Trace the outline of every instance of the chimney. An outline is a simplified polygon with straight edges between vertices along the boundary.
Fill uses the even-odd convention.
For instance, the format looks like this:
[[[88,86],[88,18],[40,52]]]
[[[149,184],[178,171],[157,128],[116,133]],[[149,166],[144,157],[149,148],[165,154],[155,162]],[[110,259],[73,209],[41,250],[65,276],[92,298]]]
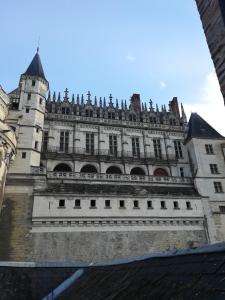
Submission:
[[[173,98],[170,102],[170,107],[172,112],[176,114],[180,117],[180,113],[178,103],[177,97],[173,97]]]
[[[131,104],[136,112],[138,113],[141,112],[141,105],[140,98],[140,94],[133,94],[131,98]]]

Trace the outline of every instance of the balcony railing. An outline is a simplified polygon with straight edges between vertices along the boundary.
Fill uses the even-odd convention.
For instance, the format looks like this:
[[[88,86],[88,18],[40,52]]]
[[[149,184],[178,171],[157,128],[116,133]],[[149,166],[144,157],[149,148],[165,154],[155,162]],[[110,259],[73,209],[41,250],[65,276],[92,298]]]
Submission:
[[[147,153],[141,152],[135,154],[137,155],[134,155],[132,151],[114,151],[114,153],[110,152],[110,150],[106,149],[95,149],[92,151],[86,151],[86,149],[77,147],[72,148],[70,147],[63,150],[56,146],[48,146],[47,150],[46,148],[41,151],[46,154],[47,153],[68,154],[90,156],[106,156],[114,158],[122,158],[127,159],[125,158],[140,159],[147,159],[160,161],[173,160],[178,160],[176,159],[175,154],[171,154],[165,155],[167,154],[161,154],[163,155],[157,157],[153,154],[155,153],[145,152]]]
[[[92,181],[106,181],[129,182],[155,183],[162,184],[176,184],[189,185],[193,184],[193,179],[189,177],[180,177],[158,176],[151,176],[139,175],[119,174],[115,174],[95,173],[91,173],[69,172],[62,172],[46,171],[46,169],[42,167],[31,167],[31,173],[37,175],[46,175],[48,179],[69,179],[73,180]]]

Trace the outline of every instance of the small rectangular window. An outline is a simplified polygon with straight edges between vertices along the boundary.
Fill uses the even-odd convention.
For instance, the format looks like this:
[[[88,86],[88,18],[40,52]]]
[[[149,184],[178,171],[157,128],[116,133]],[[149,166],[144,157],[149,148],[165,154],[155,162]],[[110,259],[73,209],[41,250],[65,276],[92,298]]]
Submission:
[[[166,209],[166,205],[165,201],[161,201],[160,204],[161,202],[161,209]]]
[[[215,193],[223,193],[222,183],[220,182],[214,182],[214,185]]]
[[[110,155],[118,156],[117,155],[117,136],[115,135],[109,135],[109,151]]]
[[[119,203],[119,207],[121,208],[125,208],[125,201],[124,200],[120,200]]]
[[[65,200],[64,199],[60,199],[59,202],[59,208],[64,208],[65,206]]]
[[[36,129],[37,134],[38,133],[39,133],[40,128],[38,126]]]
[[[75,202],[75,208],[80,208],[81,206],[81,204],[80,199],[76,199]]]
[[[105,200],[105,208],[110,208],[111,207],[110,204],[110,200]]]
[[[140,157],[140,147],[139,138],[132,138],[132,155],[135,157]]]
[[[190,201],[186,201],[186,208],[188,209],[192,209]]]
[[[90,200],[90,208],[96,208],[96,200]]]
[[[29,108],[26,108],[26,113],[29,113]]]
[[[28,93],[27,96],[27,100],[30,100],[31,98],[31,93]]]
[[[22,159],[25,159],[26,157],[26,152],[22,152]]]
[[[133,202],[134,206],[134,208],[139,208],[139,201],[138,200],[134,200]]]
[[[174,207],[174,209],[179,209],[178,201],[174,201],[173,203]]]
[[[32,80],[32,86],[35,86],[35,80]]]
[[[156,158],[160,159],[162,158],[161,143],[160,139],[153,139],[154,153]]]
[[[217,164],[211,164],[209,165],[210,167],[211,174],[218,174],[218,169]]]
[[[177,159],[183,158],[182,148],[181,143],[181,141],[174,141],[175,154]]]
[[[212,144],[205,144],[206,155],[207,153],[209,155],[214,154],[213,148]]]
[[[39,104],[41,105],[43,101],[43,99],[41,97],[39,100]]]
[[[35,141],[35,147],[36,151],[38,148],[38,143],[39,142]]]
[[[149,209],[153,209],[152,202],[153,201],[149,200],[147,202],[147,208]]]

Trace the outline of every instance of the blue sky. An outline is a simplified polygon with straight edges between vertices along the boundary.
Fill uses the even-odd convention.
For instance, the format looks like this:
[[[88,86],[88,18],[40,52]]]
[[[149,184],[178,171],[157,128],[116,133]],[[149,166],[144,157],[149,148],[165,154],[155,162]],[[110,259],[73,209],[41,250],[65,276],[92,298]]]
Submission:
[[[147,101],[151,98],[155,104],[166,104],[175,96],[186,105],[188,112],[196,110],[221,132],[225,126],[214,122],[214,118],[210,117],[210,108],[207,113],[203,111],[206,105],[214,103],[219,106],[219,111],[223,110],[217,81],[196,6],[194,0],[172,0],[168,1],[138,0],[129,1],[125,0],[63,0],[45,0],[34,1],[22,0],[18,1],[8,0],[1,3],[1,22],[0,83],[6,91],[10,91],[17,86],[20,74],[24,72],[35,53],[39,36],[40,36],[40,53],[46,76],[50,84],[51,91],[63,92],[67,87],[71,93],[86,93],[89,89],[94,97],[107,96],[111,93],[115,98],[128,100],[133,93],[140,93],[142,101]]]

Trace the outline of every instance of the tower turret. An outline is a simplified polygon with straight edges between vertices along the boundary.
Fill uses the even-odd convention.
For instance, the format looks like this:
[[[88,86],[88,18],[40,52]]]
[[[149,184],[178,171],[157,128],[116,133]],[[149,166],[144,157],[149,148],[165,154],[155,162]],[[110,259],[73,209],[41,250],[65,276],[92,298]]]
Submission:
[[[20,90],[19,110],[21,113],[18,120],[18,134],[17,155],[15,161],[9,171],[16,173],[30,173],[31,167],[34,166],[40,166],[40,159],[42,139],[42,134],[44,123],[44,119],[46,100],[46,93],[48,90],[48,82],[45,77],[39,54],[37,49],[36,53],[25,73],[21,75],[19,84]]]

